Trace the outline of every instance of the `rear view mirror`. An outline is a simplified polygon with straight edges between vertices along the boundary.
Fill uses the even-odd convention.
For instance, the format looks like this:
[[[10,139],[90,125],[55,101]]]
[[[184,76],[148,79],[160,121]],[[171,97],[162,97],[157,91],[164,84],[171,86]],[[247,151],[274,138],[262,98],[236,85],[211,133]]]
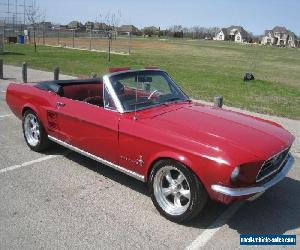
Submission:
[[[149,83],[152,82],[152,77],[148,76],[137,76],[136,78],[136,82],[140,82],[145,83],[145,82]]]

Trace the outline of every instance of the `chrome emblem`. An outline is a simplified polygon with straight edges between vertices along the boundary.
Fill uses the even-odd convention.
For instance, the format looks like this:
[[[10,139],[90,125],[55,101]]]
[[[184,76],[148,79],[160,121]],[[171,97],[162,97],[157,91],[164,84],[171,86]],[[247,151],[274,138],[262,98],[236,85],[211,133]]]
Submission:
[[[136,165],[140,165],[138,166],[143,167],[144,163],[143,156],[141,155],[140,154],[136,160],[134,160],[132,159],[123,155],[119,156],[124,160],[132,163]]]
[[[139,157],[137,161],[137,165],[141,166],[141,168],[144,164],[143,158],[142,155],[139,155]]]

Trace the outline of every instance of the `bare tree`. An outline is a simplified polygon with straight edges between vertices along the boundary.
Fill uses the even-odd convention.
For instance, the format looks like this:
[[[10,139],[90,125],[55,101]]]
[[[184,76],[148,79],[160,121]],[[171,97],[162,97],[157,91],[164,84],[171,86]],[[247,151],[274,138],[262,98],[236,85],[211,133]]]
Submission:
[[[169,27],[168,31],[168,35],[174,37],[178,38],[182,38],[183,36],[183,29],[182,25],[174,25],[170,27]]]
[[[170,36],[181,38],[203,39],[211,39],[215,36],[216,32],[220,30],[218,27],[210,27],[208,28],[200,26],[195,26],[188,28],[190,27],[184,27],[180,25],[173,25],[167,30],[167,34]]]
[[[116,32],[121,22],[121,11],[120,10],[116,10],[118,11],[116,12],[107,11],[109,12],[105,13],[106,14],[100,13],[99,18],[100,16],[100,22],[102,22],[106,24],[106,31],[114,31]]]
[[[106,14],[105,18],[105,22],[111,27],[112,27],[113,30],[116,30],[120,24],[121,20],[121,12],[118,8],[117,12],[110,12],[110,11]]]
[[[39,8],[37,4],[36,6],[35,0],[30,8],[26,9],[26,15],[28,23],[32,28],[34,44],[34,49],[36,53],[37,51],[36,34],[38,26],[41,21],[41,20],[45,18],[45,14],[42,13]]]
[[[213,37],[215,37],[217,33],[219,33],[221,29],[218,27],[211,27],[208,29],[208,33]]]

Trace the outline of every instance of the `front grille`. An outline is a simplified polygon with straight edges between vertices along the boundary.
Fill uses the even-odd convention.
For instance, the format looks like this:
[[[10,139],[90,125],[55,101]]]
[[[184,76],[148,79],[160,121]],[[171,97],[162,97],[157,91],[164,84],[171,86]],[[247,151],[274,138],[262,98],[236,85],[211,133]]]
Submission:
[[[258,182],[263,180],[267,178],[268,177],[270,177],[280,171],[283,166],[284,166],[288,159],[290,147],[289,149],[284,150],[265,161],[260,170],[256,178],[257,183]]]

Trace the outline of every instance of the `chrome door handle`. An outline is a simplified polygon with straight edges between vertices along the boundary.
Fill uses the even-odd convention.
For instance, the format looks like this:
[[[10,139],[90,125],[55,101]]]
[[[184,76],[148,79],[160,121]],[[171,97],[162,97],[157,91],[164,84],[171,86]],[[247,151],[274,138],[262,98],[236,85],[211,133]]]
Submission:
[[[57,108],[63,107],[67,104],[61,102],[57,102],[56,105]]]

